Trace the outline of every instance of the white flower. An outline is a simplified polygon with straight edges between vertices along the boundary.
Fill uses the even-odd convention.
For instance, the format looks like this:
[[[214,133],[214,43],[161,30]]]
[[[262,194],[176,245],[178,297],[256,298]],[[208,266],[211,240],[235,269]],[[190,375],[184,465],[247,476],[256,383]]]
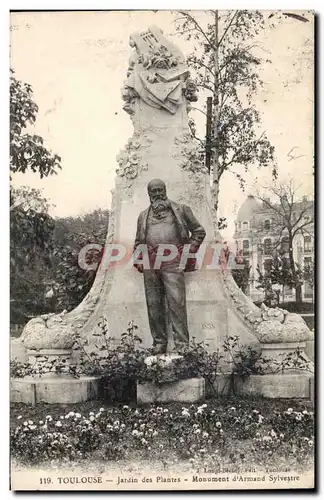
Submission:
[[[151,447],[149,445],[147,449],[150,451],[151,449]]]
[[[46,420],[51,421],[53,420],[52,416],[48,415],[45,417]]]
[[[284,438],[284,434],[282,433],[279,435],[280,439],[283,439]]]
[[[309,440],[308,444],[309,446],[313,446],[313,441],[311,440]]]
[[[113,430],[113,426],[110,424],[108,424],[106,428],[109,432],[110,431]]]
[[[305,409],[302,413],[305,415],[308,415],[308,411],[306,410]]]
[[[208,432],[203,432],[202,437],[204,438],[208,438],[209,436]]]
[[[190,417],[190,413],[187,411],[189,410],[183,409],[182,414],[181,412],[182,416],[189,417]]]
[[[28,422],[26,421],[24,421],[23,425],[26,426],[28,425]]]
[[[222,434],[223,432],[223,430],[221,428],[219,432]]]
[[[29,425],[33,425],[33,421],[31,420],[29,420],[28,423]]]
[[[20,414],[17,418],[17,420],[21,419],[22,417]]]
[[[263,436],[262,440],[263,438],[263,441],[272,441],[272,438],[269,436]]]
[[[35,425],[31,425],[30,428],[32,430],[36,429],[37,426]]]
[[[201,432],[199,428],[198,428],[194,430],[194,434],[200,434]]]
[[[41,419],[39,422],[40,426],[41,425],[44,423]]]
[[[72,417],[76,415],[75,414],[72,410],[71,413],[70,411],[68,415]]]
[[[85,418],[84,423],[88,425],[89,423],[90,425],[90,421],[86,419]]]
[[[59,427],[63,426],[62,425],[61,421],[57,421],[55,425],[55,426]]]
[[[198,409],[196,413],[196,415],[201,414],[203,413],[203,409],[199,408]]]
[[[164,409],[163,412],[164,413],[168,413],[169,410],[168,409]]]
[[[93,413],[95,412],[90,411],[92,412],[89,412],[89,416],[93,415],[92,416],[95,414]]]
[[[215,410],[212,410],[211,413],[213,416],[215,414]]]
[[[77,418],[81,418],[81,414],[79,413],[75,413],[75,417]]]
[[[276,438],[277,436],[276,432],[272,429],[271,429],[270,433],[271,437],[272,437]]]
[[[195,429],[199,428],[199,425],[198,424],[194,424],[193,427],[193,429]]]
[[[123,429],[127,428],[125,427],[127,426],[123,423],[124,424],[121,424],[120,428]]]
[[[293,408],[288,408],[287,412],[285,413],[289,414],[293,413]]]
[[[254,409],[252,412],[256,414],[257,414],[260,412]]]
[[[158,434],[158,432],[156,431],[153,432],[153,437],[157,436]]]
[[[231,407],[230,410],[232,411],[236,411],[236,408],[235,407]]]
[[[141,441],[142,444],[147,444],[147,440],[144,438],[142,438]]]
[[[217,421],[216,423],[216,427],[220,428],[222,426],[221,422]]]
[[[104,412],[104,408],[102,406],[99,410],[99,412]]]
[[[134,436],[138,436],[139,432],[135,429],[132,431],[132,435]]]
[[[65,417],[64,416],[60,416],[60,419],[63,420],[64,420]]]
[[[90,417],[90,421],[93,422],[95,419],[94,415],[91,415]]]
[[[163,444],[160,444],[159,447],[161,449],[163,449],[164,445],[163,447]]]
[[[139,428],[141,429],[139,430],[144,430],[145,428],[145,424],[143,424],[145,423],[141,424]]]
[[[124,409],[129,409],[129,406],[128,405],[124,405],[123,408]]]
[[[71,414],[67,414],[66,416],[65,414],[65,419],[69,419],[70,415]]]
[[[113,425],[117,427],[121,424],[120,423],[119,420],[116,420]]]

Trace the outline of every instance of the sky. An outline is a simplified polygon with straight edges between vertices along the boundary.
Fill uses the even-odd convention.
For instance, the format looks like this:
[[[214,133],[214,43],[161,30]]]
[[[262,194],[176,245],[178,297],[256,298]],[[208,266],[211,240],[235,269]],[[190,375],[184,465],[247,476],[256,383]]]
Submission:
[[[16,174],[12,178],[15,186],[27,185],[41,189],[52,205],[51,211],[54,216],[66,216],[86,213],[96,208],[109,209],[114,184],[117,155],[132,134],[132,125],[128,115],[122,109],[121,88],[125,79],[131,49],[128,44],[129,37],[133,32],[146,29],[153,24],[159,25],[186,56],[193,48],[185,39],[175,35],[173,14],[169,11],[126,11],[122,12],[25,12],[11,13],[11,66],[17,78],[31,84],[39,111],[34,131],[44,138],[45,146],[62,157],[62,170],[55,176],[43,179],[34,173]],[[313,194],[313,111],[312,22],[305,23],[287,18],[272,29],[266,29],[257,39],[260,46],[258,54],[272,61],[261,66],[260,75],[264,82],[263,88],[255,97],[255,103],[262,116],[262,127],[275,147],[281,181],[292,177],[300,187],[300,196]],[[271,181],[271,170],[252,167],[246,178],[246,189],[243,193],[232,174],[225,173],[221,181],[219,215],[227,217],[229,225],[225,233],[231,236],[236,212],[248,194],[253,194],[258,186],[268,185]],[[204,116],[195,112],[198,129],[204,136]]]

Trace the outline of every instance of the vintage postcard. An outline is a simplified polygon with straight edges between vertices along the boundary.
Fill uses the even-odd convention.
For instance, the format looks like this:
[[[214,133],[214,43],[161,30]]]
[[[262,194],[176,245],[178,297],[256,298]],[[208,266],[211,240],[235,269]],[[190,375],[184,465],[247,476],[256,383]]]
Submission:
[[[314,15],[313,11],[201,10],[121,11],[11,11],[10,32],[10,403],[11,490],[96,490],[117,491],[314,489],[314,462],[314,359],[314,237]]]

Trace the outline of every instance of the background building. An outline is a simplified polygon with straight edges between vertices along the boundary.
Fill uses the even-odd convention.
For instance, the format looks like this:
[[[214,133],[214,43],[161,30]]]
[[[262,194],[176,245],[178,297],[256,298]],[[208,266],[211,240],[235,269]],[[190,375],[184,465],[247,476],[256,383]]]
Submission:
[[[265,203],[258,200],[253,196],[249,195],[240,208],[236,216],[234,238],[238,252],[242,252],[250,267],[250,280],[247,289],[247,293],[251,296],[253,300],[261,300],[263,297],[263,292],[257,289],[259,274],[257,270],[257,266],[264,272],[268,264],[273,258],[279,247],[286,253],[288,252],[287,239],[284,230],[282,236],[279,236],[278,225],[273,222],[273,212]],[[305,229],[304,234],[297,234],[294,239],[293,246],[293,251],[295,262],[303,268],[308,263],[314,262],[314,224],[310,224]],[[311,217],[314,209],[314,201],[305,198],[300,202],[295,202],[292,215],[297,220],[306,203]],[[313,300],[313,288],[305,281],[302,288],[303,294],[303,300]],[[281,296],[281,300],[295,300],[295,291],[286,285]]]

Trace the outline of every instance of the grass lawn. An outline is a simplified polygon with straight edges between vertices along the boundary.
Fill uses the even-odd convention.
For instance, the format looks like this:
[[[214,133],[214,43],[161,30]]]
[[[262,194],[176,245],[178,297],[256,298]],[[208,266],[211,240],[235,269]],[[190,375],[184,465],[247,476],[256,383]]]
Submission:
[[[23,404],[11,404],[11,455],[16,468],[28,466],[81,468],[103,472],[107,467],[125,471],[160,470],[220,470],[229,469],[233,472],[251,469],[284,471],[288,470],[303,471],[312,469],[314,450],[314,416],[312,403],[307,400],[270,400],[259,398],[221,398],[209,400],[204,404],[189,404],[177,403],[158,405],[147,405],[139,407],[134,404],[110,406],[101,401],[92,401],[80,404],[62,405],[39,404],[34,407]]]

